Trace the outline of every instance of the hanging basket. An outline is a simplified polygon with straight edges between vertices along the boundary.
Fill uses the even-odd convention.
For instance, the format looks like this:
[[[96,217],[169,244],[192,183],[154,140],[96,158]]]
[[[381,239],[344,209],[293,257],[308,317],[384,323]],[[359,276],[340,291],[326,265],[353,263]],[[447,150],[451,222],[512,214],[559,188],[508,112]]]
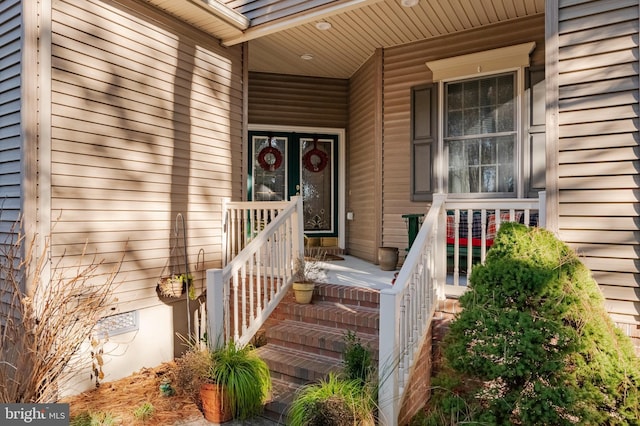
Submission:
[[[161,295],[165,297],[179,297],[183,294],[184,290],[184,285],[183,281],[180,277],[176,276],[167,276],[161,278],[158,282],[158,289]]]

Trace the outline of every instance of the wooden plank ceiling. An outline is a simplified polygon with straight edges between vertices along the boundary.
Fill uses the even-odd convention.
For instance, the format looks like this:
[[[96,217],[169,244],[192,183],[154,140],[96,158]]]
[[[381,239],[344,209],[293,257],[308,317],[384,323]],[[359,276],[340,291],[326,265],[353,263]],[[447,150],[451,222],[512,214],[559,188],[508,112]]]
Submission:
[[[250,71],[338,78],[348,78],[379,48],[391,47],[532,15],[544,13],[544,0],[420,0],[414,7],[403,7],[404,0],[342,0],[338,1],[320,0],[260,0],[146,0],[151,4],[221,40],[221,44],[229,46],[244,42],[249,44],[249,67]],[[330,29],[322,30],[315,27],[320,21],[332,24]],[[301,59],[310,55],[312,59]]]

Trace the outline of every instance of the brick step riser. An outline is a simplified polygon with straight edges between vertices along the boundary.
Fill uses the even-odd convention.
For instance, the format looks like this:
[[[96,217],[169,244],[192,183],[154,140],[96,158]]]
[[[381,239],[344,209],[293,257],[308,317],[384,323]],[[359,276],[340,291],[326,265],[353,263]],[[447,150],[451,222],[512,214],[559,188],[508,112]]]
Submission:
[[[379,308],[379,292],[375,290],[371,290],[362,288],[348,287],[330,284],[317,284],[314,290],[313,301],[322,301],[338,303],[351,306],[360,306],[372,308]]]
[[[297,366],[296,367],[282,362],[271,360],[265,360],[270,368],[272,378],[302,386],[309,383],[317,382],[325,378],[329,372],[339,372],[343,369],[335,365],[327,364],[323,371],[319,371]]]
[[[341,297],[323,296],[318,296],[314,295],[313,300],[315,302],[325,302],[336,303],[348,306],[358,307],[375,308],[379,308],[379,301],[368,301],[360,300],[346,299]]]
[[[305,324],[316,325],[320,325],[326,327],[331,327],[340,330],[344,330],[344,332],[351,331],[357,334],[378,334],[378,326],[357,325],[355,320],[351,321],[340,322],[323,320],[318,318],[312,318],[297,316],[284,318],[294,321],[304,322]]]
[[[358,334],[363,334],[378,335],[379,331],[378,319],[370,319],[358,318],[357,314],[350,314],[349,317],[338,320],[329,320],[303,314],[296,314],[280,313],[275,315],[273,319],[278,322],[286,320],[294,321],[312,326],[315,325],[333,328],[345,331],[343,332],[351,331]],[[267,325],[277,323],[274,321],[269,321]]]
[[[292,341],[294,340],[279,333],[276,335],[267,335],[267,341],[271,344],[287,348],[328,357],[338,360],[342,360],[345,346],[344,340],[336,340],[326,341],[325,344],[319,345],[302,341]],[[371,352],[373,360],[377,362],[378,358],[378,349],[372,345],[367,345],[367,342],[362,342],[364,346],[369,348]]]

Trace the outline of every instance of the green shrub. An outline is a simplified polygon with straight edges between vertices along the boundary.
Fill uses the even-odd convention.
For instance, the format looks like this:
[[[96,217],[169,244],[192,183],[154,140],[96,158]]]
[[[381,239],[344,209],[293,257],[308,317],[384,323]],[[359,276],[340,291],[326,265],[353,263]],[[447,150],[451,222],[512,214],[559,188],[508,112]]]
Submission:
[[[363,386],[358,379],[354,380],[341,379],[335,373],[330,373],[327,379],[315,384],[307,385],[300,390],[293,401],[288,414],[288,426],[324,426],[328,425],[337,426],[366,425],[374,425],[374,418],[373,414],[375,405],[367,386]]]
[[[345,342],[345,347],[343,353],[344,372],[347,378],[351,380],[357,380],[363,385],[369,381],[373,372],[372,355],[370,348],[363,345],[355,333],[348,330],[344,338]]]
[[[639,424],[640,364],[629,339],[615,326],[605,310],[603,296],[589,272],[572,250],[548,231],[512,223],[504,223],[484,264],[473,268],[469,291],[459,299],[463,310],[452,323],[445,341],[445,364],[463,378],[464,385],[444,386],[443,393],[463,397],[466,404],[452,406],[451,399],[438,396],[440,392],[434,391],[434,400],[439,407],[431,412],[442,414],[445,408],[451,416],[488,424],[607,424],[612,425]]]

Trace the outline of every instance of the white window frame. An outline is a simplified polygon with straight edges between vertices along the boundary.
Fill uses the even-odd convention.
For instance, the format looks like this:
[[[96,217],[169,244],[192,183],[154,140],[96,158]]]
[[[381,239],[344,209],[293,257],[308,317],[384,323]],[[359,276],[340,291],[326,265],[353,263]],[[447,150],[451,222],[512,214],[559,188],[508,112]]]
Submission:
[[[438,125],[441,130],[438,134],[437,149],[435,156],[435,170],[436,186],[439,192],[448,192],[448,151],[444,141],[445,133],[445,83],[474,79],[500,74],[516,72],[516,128],[515,171],[517,180],[514,197],[523,198],[526,193],[525,186],[527,169],[525,165],[529,162],[528,148],[529,142],[525,129],[525,70],[529,65],[529,57],[535,46],[535,42],[522,44],[433,61],[425,63],[433,72],[433,82],[438,84]],[[498,198],[499,194],[483,193],[453,193],[449,197],[462,198]]]

